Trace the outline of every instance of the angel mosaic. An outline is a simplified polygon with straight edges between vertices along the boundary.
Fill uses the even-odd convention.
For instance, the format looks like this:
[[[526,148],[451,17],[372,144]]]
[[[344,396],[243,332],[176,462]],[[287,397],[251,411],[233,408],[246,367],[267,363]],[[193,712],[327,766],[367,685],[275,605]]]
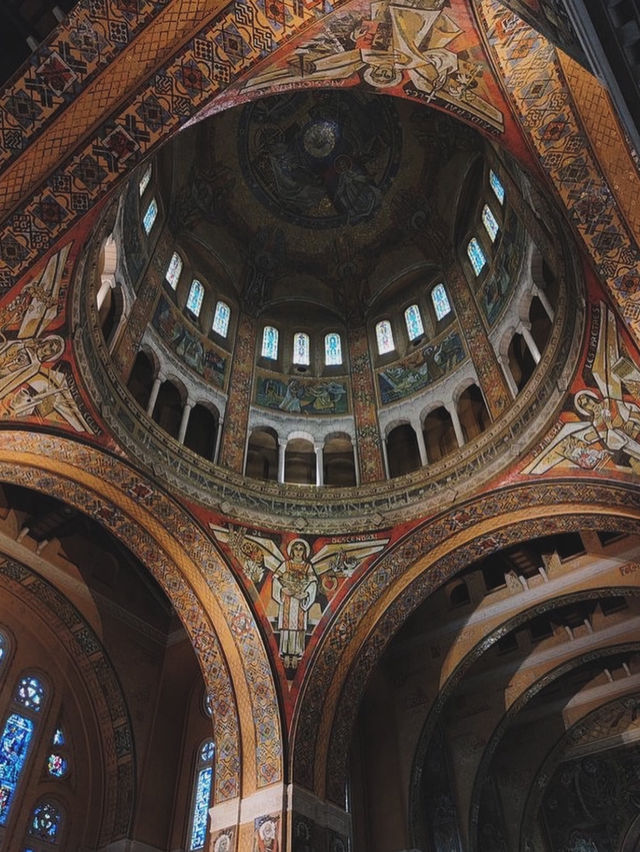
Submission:
[[[288,675],[293,676],[306,647],[308,639],[330,601],[344,581],[350,577],[366,558],[380,552],[389,539],[364,538],[357,541],[342,540],[325,543],[315,552],[312,545],[304,538],[294,538],[281,545],[263,535],[249,531],[242,527],[220,527],[210,524],[212,531],[219,542],[226,545],[240,564],[244,573],[258,591],[270,622],[278,638],[279,653]]]
[[[47,332],[59,319],[62,297],[61,280],[70,244],[50,259],[41,276],[25,285],[13,299],[0,308],[0,417],[19,419],[28,417],[63,423],[80,432],[93,432],[81,410],[74,394],[75,386],[69,370],[60,363],[65,347],[65,340],[60,334]]]
[[[580,419],[559,424],[542,450],[524,472],[534,474],[542,474],[557,466],[566,466],[592,470],[605,466],[640,473],[640,369],[621,346],[614,315],[602,301],[595,310],[595,317],[599,319],[595,347],[587,362],[596,387],[579,389],[574,396],[573,405]]]

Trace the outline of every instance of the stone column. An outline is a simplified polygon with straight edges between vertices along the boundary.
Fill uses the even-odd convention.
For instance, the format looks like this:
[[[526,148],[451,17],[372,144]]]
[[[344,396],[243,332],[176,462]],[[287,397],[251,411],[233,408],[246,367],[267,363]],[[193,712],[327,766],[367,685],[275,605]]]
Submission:
[[[286,439],[282,439],[278,438],[278,483],[285,483],[285,458],[287,442]]]
[[[186,433],[188,426],[189,419],[194,403],[187,400],[183,408],[182,416],[178,434],[178,441],[180,444],[184,444]]]
[[[151,418],[156,404],[159,391],[162,384],[166,379],[166,376],[161,372],[159,372],[154,381],[147,406],[146,414]]]
[[[355,426],[357,456],[361,482],[364,484],[385,479],[385,468],[382,444],[377,416],[377,406],[375,388],[375,379],[369,349],[365,324],[349,328],[348,339],[351,373],[352,401]]]
[[[428,459],[424,436],[419,418],[412,418],[411,425],[416,435],[420,458],[422,467],[428,464]]]
[[[455,403],[445,406],[451,417],[454,430],[459,447],[463,447],[465,443],[464,435]]]
[[[554,309],[551,305],[545,292],[537,286],[535,286],[532,291],[533,295],[537,296],[541,303],[547,315],[551,322],[553,322],[555,315]]]
[[[233,356],[230,360],[231,364],[228,382],[228,397],[225,413],[225,428],[221,438],[219,461],[220,465],[241,474],[244,466],[244,450],[246,443],[255,357],[257,322],[255,318],[243,312],[239,320]]]
[[[510,405],[512,398],[509,387],[498,362],[497,357],[486,330],[472,290],[458,260],[454,258],[449,264],[445,277],[448,287],[448,291],[454,305],[456,314],[465,333],[467,345],[492,420],[496,420]]]
[[[506,362],[502,355],[498,354],[497,359],[501,367],[506,380],[511,390],[511,392],[514,398],[518,395],[518,388],[510,368]]]
[[[322,486],[324,483],[323,458],[323,444],[319,442],[314,442],[314,447],[316,466],[316,483],[315,481],[316,486]]]
[[[520,329],[528,348],[536,364],[540,362],[541,358],[541,354],[531,334],[529,326],[522,323],[520,325]]]
[[[217,427],[217,432],[214,452],[212,461],[217,464],[219,454],[224,420],[222,416],[219,419]]]

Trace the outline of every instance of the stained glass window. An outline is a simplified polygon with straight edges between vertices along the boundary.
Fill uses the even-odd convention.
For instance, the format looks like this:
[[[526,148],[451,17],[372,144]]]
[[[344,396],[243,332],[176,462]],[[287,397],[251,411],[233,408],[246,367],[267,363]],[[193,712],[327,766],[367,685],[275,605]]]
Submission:
[[[174,252],[168,265],[165,278],[173,290],[176,290],[179,280],[183,265],[182,257],[176,252]]]
[[[216,305],[212,327],[213,331],[223,337],[227,336],[230,318],[230,308],[224,301],[218,301]]]
[[[16,689],[15,701],[28,709],[38,711],[40,710],[44,697],[44,688],[38,679],[32,676],[27,676],[20,680]]]
[[[139,195],[141,198],[150,182],[152,172],[152,164],[149,164],[145,170],[139,182]]]
[[[197,317],[199,316],[202,307],[204,296],[204,287],[200,281],[195,278],[192,282],[187,301],[186,306],[189,311]]]
[[[418,306],[414,304],[407,308],[404,313],[405,321],[409,339],[413,341],[424,334],[424,327]]]
[[[53,746],[60,746],[65,744],[65,736],[63,731],[61,728],[57,728],[53,736],[52,741]]]
[[[200,748],[196,772],[189,850],[192,852],[203,848],[206,840],[207,820],[209,808],[213,773],[212,764],[214,753],[214,744],[212,740],[206,740]]]
[[[5,825],[21,773],[24,766],[33,732],[33,721],[19,714],[13,713],[6,720],[0,743],[0,825]]]
[[[482,211],[482,221],[486,231],[492,242],[494,242],[499,230],[499,226],[491,210],[487,204],[484,204]]]
[[[393,351],[395,348],[391,326],[390,322],[387,320],[383,320],[378,322],[375,328],[378,350],[380,355]]]
[[[479,275],[486,263],[486,258],[477,239],[474,237],[469,242],[467,248],[467,252],[476,276]]]
[[[213,697],[210,693],[206,693],[204,697],[204,709],[207,716],[211,717],[213,714]]]
[[[7,640],[5,635],[0,631],[0,665],[6,654],[7,648]]]
[[[446,289],[443,283],[440,283],[435,286],[431,292],[431,297],[437,321],[441,320],[451,312],[451,307]]]
[[[67,769],[67,760],[62,756],[52,752],[47,759],[47,770],[49,775],[55,778],[63,777],[66,773]]]
[[[58,808],[50,802],[41,802],[34,810],[28,831],[30,835],[44,841],[55,844],[58,840],[62,816]]]
[[[306,333],[298,332],[294,334],[293,347],[293,363],[300,365],[310,365],[310,346],[309,337]]]
[[[501,205],[504,203],[505,193],[504,187],[500,180],[494,171],[490,169],[489,176],[490,184],[493,191],[496,197]]]
[[[278,339],[279,335],[277,329],[270,326],[266,326],[263,331],[263,335],[261,355],[266,358],[276,360],[278,356]]]
[[[149,234],[157,217],[158,209],[156,200],[154,197],[149,204],[143,218],[143,223],[144,229],[147,235]]]
[[[335,333],[330,333],[325,336],[325,363],[327,366],[342,365],[341,339],[340,334],[333,332]]]

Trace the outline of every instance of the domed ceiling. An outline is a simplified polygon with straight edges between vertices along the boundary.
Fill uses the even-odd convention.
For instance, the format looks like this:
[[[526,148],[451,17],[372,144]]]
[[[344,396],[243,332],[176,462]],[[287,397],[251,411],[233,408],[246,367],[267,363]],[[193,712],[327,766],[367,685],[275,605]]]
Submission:
[[[424,263],[428,247],[425,230],[433,213],[450,221],[472,159],[486,144],[476,132],[435,111],[393,98],[356,91],[315,90],[271,97],[228,111],[184,132],[164,155],[171,170],[172,198],[167,204],[170,226],[178,242],[211,251],[247,307],[258,298],[261,307],[272,299],[278,301],[286,296],[277,292],[276,280],[284,268],[297,276],[295,296],[327,305],[327,285],[368,277],[371,298],[411,268]],[[242,260],[261,271],[261,293],[252,292],[238,266]],[[387,256],[393,255],[392,271],[381,269]],[[339,309],[344,300],[334,294],[331,307]]]

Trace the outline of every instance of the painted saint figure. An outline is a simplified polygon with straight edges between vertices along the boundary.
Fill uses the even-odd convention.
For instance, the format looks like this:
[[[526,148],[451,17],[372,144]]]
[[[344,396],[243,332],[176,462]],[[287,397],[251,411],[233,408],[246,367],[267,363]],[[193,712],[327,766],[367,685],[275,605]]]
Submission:
[[[272,597],[279,607],[278,612],[277,628],[280,632],[279,651],[286,668],[295,668],[304,653],[309,610],[315,601],[318,588],[318,577],[309,559],[310,551],[309,544],[302,539],[294,539],[289,545],[287,550],[288,556],[274,574],[272,584]]]

